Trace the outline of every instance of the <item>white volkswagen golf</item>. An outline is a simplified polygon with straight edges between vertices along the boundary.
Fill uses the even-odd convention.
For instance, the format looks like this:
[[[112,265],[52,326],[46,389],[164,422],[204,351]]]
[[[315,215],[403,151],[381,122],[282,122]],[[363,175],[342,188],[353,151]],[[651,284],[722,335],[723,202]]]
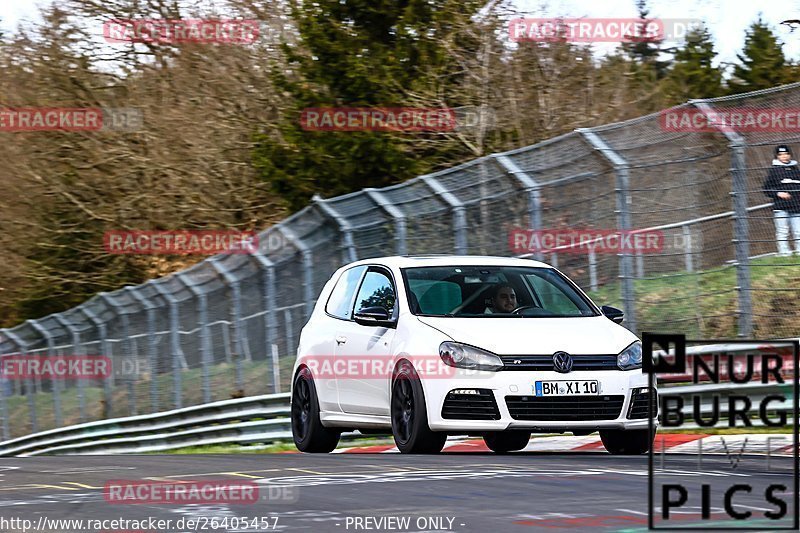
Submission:
[[[642,370],[642,348],[638,337],[620,325],[623,312],[611,307],[598,308],[571,280],[547,264],[526,259],[470,256],[403,257],[368,259],[338,269],[324,287],[309,320],[302,331],[293,373],[291,409],[292,430],[296,447],[303,452],[329,452],[335,448],[343,431],[359,430],[363,433],[392,433],[401,453],[435,453],[441,451],[448,435],[480,435],[491,450],[500,453],[524,449],[532,432],[589,434],[598,430],[605,448],[612,454],[639,454],[647,452],[652,441],[648,429],[649,382]]]

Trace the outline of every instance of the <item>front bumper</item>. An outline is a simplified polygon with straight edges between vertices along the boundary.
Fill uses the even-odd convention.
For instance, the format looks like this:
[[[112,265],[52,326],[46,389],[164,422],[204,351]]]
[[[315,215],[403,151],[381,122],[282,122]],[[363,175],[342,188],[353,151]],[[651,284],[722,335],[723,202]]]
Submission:
[[[423,380],[430,429],[435,431],[466,432],[502,431],[508,429],[523,429],[535,432],[555,432],[574,431],[589,432],[601,429],[647,429],[648,418],[629,419],[633,390],[648,387],[647,375],[638,370],[578,371],[565,374],[549,371],[511,371],[487,372],[458,370],[448,379]],[[527,414],[522,420],[518,407],[513,410],[513,417],[505,397],[509,397],[519,407],[522,396],[535,401],[534,381],[566,381],[597,380],[599,387],[598,396],[580,396],[576,408],[563,418],[551,413],[541,419],[533,419]],[[479,398],[484,400],[493,398],[498,410],[493,419],[470,419],[470,411],[464,408],[464,418],[455,418],[451,409],[443,417],[443,407],[449,392],[461,389],[482,390],[484,395]],[[621,401],[619,413],[595,420],[588,411],[582,414],[583,399],[596,406],[606,403],[610,406],[614,401],[612,410],[616,412],[616,406]],[[452,396],[448,406],[452,405]]]

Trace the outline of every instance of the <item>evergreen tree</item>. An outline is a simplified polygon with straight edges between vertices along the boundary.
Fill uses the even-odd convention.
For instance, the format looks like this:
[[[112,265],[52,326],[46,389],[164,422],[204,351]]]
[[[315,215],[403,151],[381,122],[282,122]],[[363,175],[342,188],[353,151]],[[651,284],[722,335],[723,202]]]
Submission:
[[[660,59],[663,54],[670,51],[662,48],[663,38],[646,36],[628,36],[628,42],[622,43],[622,49],[637,68],[640,77],[654,77],[659,80],[664,77],[671,62]],[[654,23],[654,19],[649,17],[650,11],[645,0],[637,0],[638,21],[645,25]]]
[[[445,101],[447,86],[458,82],[448,53],[453,49],[479,45],[458,35],[460,29],[473,23],[471,17],[481,8],[481,2],[449,0],[299,0],[292,8],[300,39],[297,45],[285,44],[283,48],[290,69],[275,70],[275,82],[288,99],[281,122],[270,131],[260,134],[254,154],[254,164],[275,192],[284,198],[292,211],[302,208],[316,191],[328,197],[368,187],[381,187],[428,171],[431,158],[443,149],[436,142],[416,142],[421,138],[427,141],[435,140],[435,134],[407,133],[304,131],[299,123],[302,110],[309,107],[394,107],[406,105],[440,108],[454,103]],[[420,101],[418,94],[438,94],[437,101]]]
[[[711,36],[707,28],[703,26],[689,31],[682,47],[676,50],[674,57],[674,64],[667,77],[667,93],[672,103],[677,104],[690,99],[701,98],[709,98],[719,96],[723,94],[721,69],[712,65],[716,54]]]
[[[765,21],[759,16],[758,20],[752,24],[746,34],[743,54],[736,54],[739,62],[734,68],[732,78],[728,83],[730,93],[735,94],[773,87],[787,82],[790,72],[782,50],[782,44]]]

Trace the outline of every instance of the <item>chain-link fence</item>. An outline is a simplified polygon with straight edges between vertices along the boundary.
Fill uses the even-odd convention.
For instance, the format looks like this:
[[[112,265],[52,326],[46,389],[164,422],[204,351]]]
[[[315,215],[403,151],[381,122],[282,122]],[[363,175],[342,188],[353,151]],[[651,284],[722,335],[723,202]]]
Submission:
[[[0,354],[13,355],[81,355],[110,357],[122,371],[97,379],[2,378],[0,400],[3,439],[61,426],[111,417],[136,415],[234,397],[287,391],[298,335],[323,284],[337,267],[353,260],[385,255],[434,253],[516,255],[508,236],[516,228],[601,228],[623,230],[650,229],[664,233],[663,247],[655,254],[607,254],[564,252],[527,254],[551,262],[588,291],[598,303],[622,306],[630,330],[683,332],[695,338],[732,336],[783,337],[799,335],[800,258],[777,257],[772,205],[761,189],[776,143],[797,143],[798,132],[675,131],[665,126],[660,113],[621,123],[580,130],[528,147],[485,157],[392,187],[365,190],[326,200],[315,196],[313,204],[259,235],[259,254],[215,256],[179,273],[94,297],[78,307],[1,331]],[[800,84],[733,97],[691,102],[674,109],[709,114],[734,107],[800,109]]]

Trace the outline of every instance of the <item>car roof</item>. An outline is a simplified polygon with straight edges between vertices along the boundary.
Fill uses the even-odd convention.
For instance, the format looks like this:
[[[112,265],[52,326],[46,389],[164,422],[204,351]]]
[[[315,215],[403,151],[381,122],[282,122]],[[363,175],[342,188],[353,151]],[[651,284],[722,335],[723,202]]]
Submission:
[[[512,257],[469,255],[407,255],[405,256],[387,256],[362,260],[348,264],[347,267],[366,264],[376,264],[399,268],[438,266],[519,266],[553,268],[548,264],[534,260]]]

